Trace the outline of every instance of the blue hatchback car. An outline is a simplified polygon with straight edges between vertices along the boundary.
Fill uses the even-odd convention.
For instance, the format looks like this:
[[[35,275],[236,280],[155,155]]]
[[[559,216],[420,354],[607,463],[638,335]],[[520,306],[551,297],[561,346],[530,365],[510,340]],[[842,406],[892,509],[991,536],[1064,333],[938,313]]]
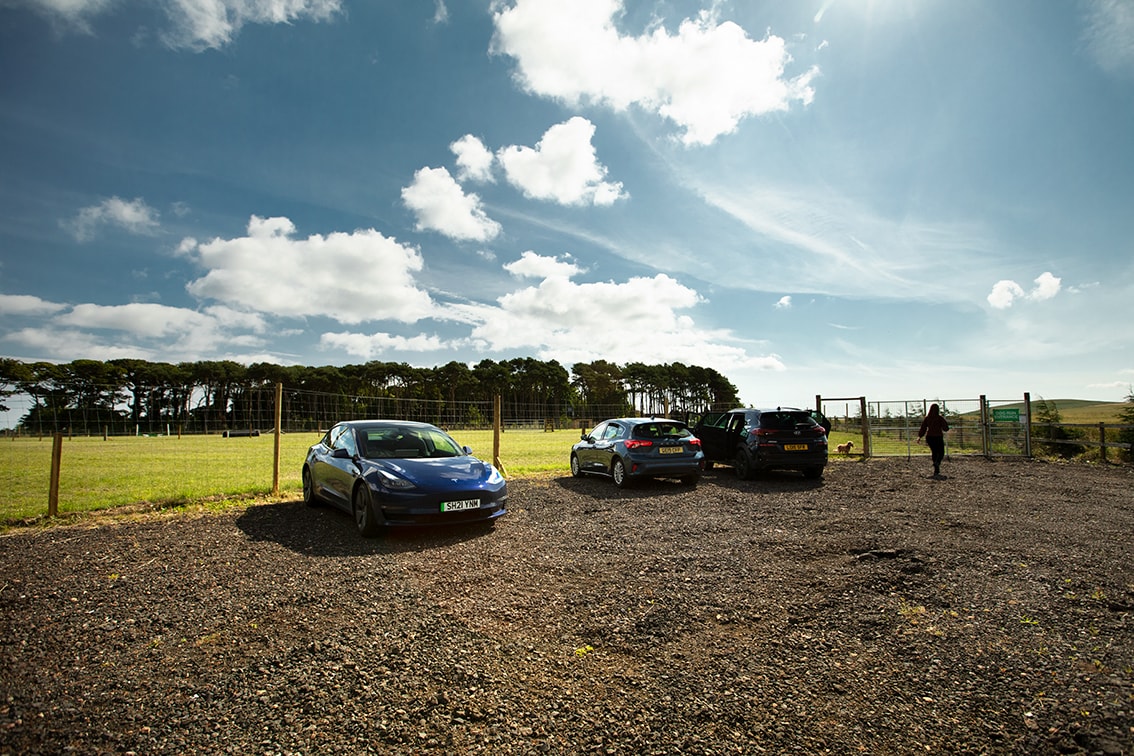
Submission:
[[[682,421],[657,418],[617,418],[608,420],[581,434],[581,440],[572,447],[570,461],[571,475],[597,474],[611,477],[618,487],[625,487],[636,479],[655,478],[678,478],[687,484],[693,485],[697,482],[704,467],[704,457],[700,442]]]
[[[368,538],[377,535],[389,526],[467,523],[489,521],[506,514],[507,485],[501,473],[492,465],[477,458],[438,427],[429,424],[394,420],[357,420],[336,424],[309,450],[302,469],[303,499],[311,506],[326,502],[353,514],[359,532]]]

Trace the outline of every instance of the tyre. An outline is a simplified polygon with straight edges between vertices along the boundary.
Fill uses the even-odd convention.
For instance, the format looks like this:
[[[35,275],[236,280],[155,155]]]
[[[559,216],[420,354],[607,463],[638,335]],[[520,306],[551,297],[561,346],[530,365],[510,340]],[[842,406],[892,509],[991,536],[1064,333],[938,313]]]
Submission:
[[[581,477],[583,474],[577,455],[572,454],[570,458],[570,469],[573,477]]]
[[[353,511],[357,528],[361,535],[368,538],[375,537],[382,532],[384,524],[381,517],[374,505],[368,485],[362,484],[356,487],[353,496]]]
[[[691,486],[695,486],[699,480],[699,475],[690,474],[682,477],[681,482],[685,485]]]
[[[749,453],[746,448],[742,448],[737,451],[734,467],[738,478],[743,480],[747,480],[752,478],[754,474],[754,467],[753,462]]]
[[[616,458],[612,464],[611,472],[615,485],[620,488],[625,488],[629,485],[629,481],[624,463],[620,458]]]
[[[302,471],[302,479],[303,499],[306,505],[310,507],[318,507],[322,502],[315,489],[311,473],[309,468],[304,467]]]
[[[814,466],[803,469],[803,474],[806,479],[813,480],[821,479],[823,474],[824,468],[820,466]]]

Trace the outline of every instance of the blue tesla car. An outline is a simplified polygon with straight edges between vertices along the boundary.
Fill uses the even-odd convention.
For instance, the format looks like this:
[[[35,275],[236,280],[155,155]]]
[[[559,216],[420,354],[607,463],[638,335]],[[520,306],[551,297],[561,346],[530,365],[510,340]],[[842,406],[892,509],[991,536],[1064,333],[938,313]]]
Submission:
[[[312,507],[325,502],[353,514],[359,533],[371,538],[391,526],[488,522],[506,513],[507,483],[494,466],[475,457],[440,428],[424,423],[390,420],[359,420],[337,423],[308,452],[302,469],[303,499]]]

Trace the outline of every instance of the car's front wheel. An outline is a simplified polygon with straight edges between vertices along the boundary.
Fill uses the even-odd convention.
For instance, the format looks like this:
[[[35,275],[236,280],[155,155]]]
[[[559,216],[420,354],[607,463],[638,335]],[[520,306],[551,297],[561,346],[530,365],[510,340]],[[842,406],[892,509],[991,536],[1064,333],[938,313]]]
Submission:
[[[744,447],[737,451],[734,467],[738,478],[744,480],[752,478],[754,474],[754,466],[749,452]]]
[[[624,462],[620,458],[616,458],[612,464],[611,473],[615,484],[620,488],[624,488],[628,486],[629,482]]]
[[[381,533],[384,523],[374,504],[370,490],[366,484],[356,486],[353,497],[353,512],[357,528],[360,534],[365,537],[375,537]]]
[[[570,458],[570,468],[572,476],[577,477],[582,476],[581,464],[576,454],[572,454]]]
[[[302,470],[302,480],[303,498],[306,505],[310,507],[315,507],[320,505],[321,501],[315,489],[310,469],[306,467]]]

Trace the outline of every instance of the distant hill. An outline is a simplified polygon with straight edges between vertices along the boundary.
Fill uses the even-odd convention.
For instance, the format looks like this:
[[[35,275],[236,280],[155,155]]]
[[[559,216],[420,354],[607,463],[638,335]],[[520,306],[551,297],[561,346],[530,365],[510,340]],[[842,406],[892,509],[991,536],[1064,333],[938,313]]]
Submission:
[[[1064,423],[1077,424],[1120,423],[1119,413],[1131,406],[1126,402],[1101,402],[1090,400],[1066,399],[1043,399],[1050,406],[1054,406],[1059,412]],[[1024,407],[1023,401],[1003,405],[997,404],[996,407],[1017,408],[1023,411]],[[1032,408],[1034,414],[1040,401],[1037,397],[1032,397]]]

